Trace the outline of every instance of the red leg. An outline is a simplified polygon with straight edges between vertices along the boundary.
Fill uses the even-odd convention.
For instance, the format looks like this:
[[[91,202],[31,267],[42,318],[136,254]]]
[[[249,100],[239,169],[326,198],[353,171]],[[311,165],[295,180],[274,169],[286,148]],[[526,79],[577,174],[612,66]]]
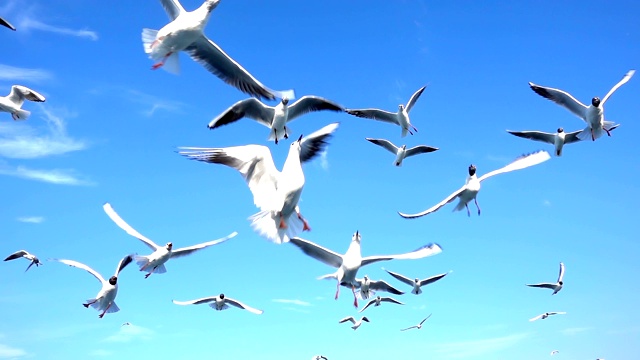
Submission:
[[[354,285],[352,285],[352,290],[354,297],[354,306],[357,308],[358,307],[358,303],[357,299],[356,290]]]
[[[284,229],[286,229],[287,228],[286,223],[285,223],[283,218],[282,215],[280,215],[280,219],[279,228]]]
[[[308,224],[308,223],[302,216],[298,210],[297,213],[298,219],[300,219],[303,223],[303,231],[311,231],[311,229]]]
[[[335,296],[335,300],[337,300],[339,296],[340,287],[340,283],[338,280],[337,287]]]
[[[85,307],[86,308],[87,308],[91,305],[95,303],[97,300],[95,300],[93,301],[82,305]]]
[[[156,70],[163,66],[168,57],[172,55],[172,52],[169,52],[161,61],[157,63],[152,66],[152,70]]]
[[[110,308],[111,304],[111,302],[99,316],[99,318],[103,318],[103,317],[109,308]]]
[[[593,128],[591,128],[592,141],[595,141],[595,137]]]

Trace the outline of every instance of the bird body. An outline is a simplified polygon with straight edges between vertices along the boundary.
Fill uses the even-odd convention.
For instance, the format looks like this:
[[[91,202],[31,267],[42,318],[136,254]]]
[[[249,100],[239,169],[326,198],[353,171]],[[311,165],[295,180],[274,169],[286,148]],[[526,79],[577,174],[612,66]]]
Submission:
[[[552,296],[556,294],[562,289],[564,282],[563,283],[563,278],[565,270],[565,266],[561,261],[560,266],[560,268],[558,278],[556,282],[557,283],[547,283],[531,284],[527,284],[527,286],[532,287],[543,288],[547,288],[553,290]]]
[[[28,119],[31,113],[30,111],[24,110],[21,108],[25,100],[36,102],[44,102],[46,97],[24,86],[18,85],[13,85],[10,92],[7,96],[0,97],[0,112],[6,112],[10,113],[15,121]]]
[[[221,294],[217,296],[208,297],[186,301],[180,301],[172,300],[173,303],[179,305],[194,305],[207,303],[212,308],[215,310],[220,311],[228,309],[230,305],[259,315],[264,311],[256,309],[245,304],[237,300],[226,297],[224,294]]]
[[[542,314],[528,320],[532,322],[541,319],[546,319],[550,316],[561,314],[566,314],[566,312],[546,312]]]
[[[25,272],[29,270],[29,268],[35,264],[36,266],[37,267],[42,264],[39,259],[35,255],[31,254],[25,250],[20,250],[10,255],[6,258],[5,257],[4,261],[8,261],[21,258],[24,258],[30,261],[30,263],[26,269]]]
[[[363,323],[364,322],[370,322],[368,318],[365,316],[364,316],[359,320],[356,321],[354,317],[350,316],[340,320],[339,323],[343,323],[349,321],[353,323],[353,326],[350,327],[354,330],[357,330]]]
[[[400,330],[403,331],[409,330],[414,328],[421,329],[424,322],[431,317],[432,314],[430,314],[430,315],[423,319],[419,324],[403,329]]]

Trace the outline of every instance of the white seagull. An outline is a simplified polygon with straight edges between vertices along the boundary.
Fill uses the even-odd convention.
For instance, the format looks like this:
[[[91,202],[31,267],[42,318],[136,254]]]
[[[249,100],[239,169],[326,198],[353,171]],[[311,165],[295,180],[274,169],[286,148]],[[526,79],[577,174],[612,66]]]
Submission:
[[[444,273],[430,277],[422,280],[418,278],[412,279],[398,273],[395,273],[388,270],[384,269],[385,271],[398,280],[408,285],[413,286],[411,293],[417,295],[422,293],[421,287],[432,283],[441,279],[451,272]]]
[[[399,125],[402,129],[401,137],[405,137],[408,132],[413,135],[412,129],[416,132],[418,131],[416,127],[411,124],[409,116],[410,111],[426,87],[426,85],[414,93],[405,107],[402,103],[398,107],[398,112],[394,113],[378,109],[345,109],[346,112],[352,115],[363,118],[367,118]]]
[[[14,31],[16,31],[16,28],[10,23],[6,20],[4,18],[0,17],[0,25],[4,26]]]
[[[286,160],[281,173],[276,169],[269,147],[258,145],[250,145],[222,148],[209,148],[181,147],[186,150],[178,153],[193,160],[226,165],[239,171],[247,183],[254,197],[254,203],[261,211],[253,215],[249,219],[254,230],[272,242],[279,244],[286,242],[301,230],[306,231],[311,230],[308,224],[301,214],[298,205],[305,181],[305,177],[301,164],[309,161],[321,153],[326,146],[329,138],[338,127],[338,123],[333,123],[305,137],[300,136],[298,140],[292,143]]]
[[[26,120],[30,116],[31,112],[26,110],[21,109],[25,99],[34,102],[45,102],[45,97],[38,93],[24,86],[18,85],[13,85],[8,96],[0,97],[0,112],[7,112],[11,113],[13,120]]]
[[[421,247],[411,252],[395,255],[382,255],[362,257],[361,252],[361,236],[358,230],[352,237],[351,243],[346,253],[342,255],[307,240],[295,237],[290,239],[291,243],[299,248],[306,254],[328,265],[338,269],[335,273],[330,274],[319,277],[318,279],[337,279],[335,299],[339,296],[340,285],[346,285],[351,287],[354,295],[354,306],[358,308],[358,303],[356,293],[356,279],[357,271],[363,266],[380,261],[384,261],[396,259],[418,259],[438,254],[442,251],[441,247],[436,243],[432,243]]]
[[[162,67],[166,70],[175,74],[179,73],[179,51],[186,51],[194,60],[202,65],[209,71],[227,83],[252,96],[272,100],[276,98],[287,98],[291,99],[295,97],[294,90],[280,91],[272,90],[263,85],[238,63],[231,58],[217,45],[206,37],[203,33],[204,28],[208,23],[212,10],[217,7],[219,0],[207,0],[196,10],[187,13],[178,0],[161,0],[162,5],[170,18],[171,22],[159,30],[143,29],[142,38],[144,49],[151,59],[159,61],[151,69],[157,69]]]
[[[424,145],[420,145],[407,149],[406,145],[402,145],[401,147],[398,147],[389,141],[384,139],[380,139],[366,138],[366,140],[372,143],[382,147],[386,149],[397,156],[393,164],[396,166],[401,166],[404,159],[411,156],[419,154],[433,152],[440,149],[433,147]]]
[[[529,284],[525,285],[531,287],[546,288],[551,289],[555,291],[551,294],[554,295],[557,293],[562,289],[563,285],[563,278],[565,270],[565,266],[561,261],[560,263],[560,267],[558,279],[556,283],[549,283]]]
[[[373,281],[366,274],[363,279],[356,278],[352,285],[344,283],[341,285],[351,288],[353,284],[358,290],[357,295],[362,299],[368,299],[370,296],[375,295],[375,291],[382,291],[389,292],[396,295],[401,295],[405,293],[395,288],[383,280]]]
[[[359,309],[360,314],[362,312],[371,305],[378,306],[383,302],[387,302],[394,303],[400,305],[404,305],[404,303],[390,297],[384,297],[376,296],[376,298],[372,299],[360,310]]]
[[[31,254],[25,250],[19,250],[5,258],[4,261],[8,261],[20,258],[24,258],[30,261],[30,263],[26,269],[25,272],[29,270],[29,268],[35,264],[36,266],[37,267],[42,264],[38,258],[35,255]]]
[[[250,118],[267,127],[270,129],[268,140],[275,140],[276,145],[281,138],[289,139],[290,129],[285,125],[289,122],[309,112],[325,110],[336,111],[340,112],[345,110],[339,105],[326,99],[316,96],[304,96],[291,105],[288,105],[290,100],[284,97],[279,104],[274,107],[266,105],[257,99],[251,98],[239,101],[226,110],[208,124],[208,129],[214,129],[234,122],[246,117]]]
[[[325,356],[321,355],[317,355],[311,358],[313,359],[310,360],[328,360]]]
[[[419,324],[403,329],[400,330],[403,331],[404,331],[415,328],[420,329],[421,329],[424,322],[428,319],[429,319],[432,314],[430,314],[430,315],[423,319]]]
[[[549,317],[549,316],[561,314],[566,314],[566,312],[547,312],[530,319],[529,320],[530,322],[537,321],[535,320],[541,319],[545,319]]]
[[[555,134],[538,131],[515,131],[507,130],[508,133],[519,137],[551,144],[555,145],[555,152],[556,156],[561,156],[563,147],[565,144],[569,144],[577,142],[582,140],[577,136],[583,131],[581,130],[569,133],[565,133],[563,128],[560,126]]]
[[[554,350],[549,354],[552,356],[560,352],[558,350]]]
[[[88,266],[77,261],[61,259],[49,259],[53,261],[57,261],[70,266],[85,270],[91,274],[102,283],[102,287],[96,297],[88,300],[83,305],[86,309],[90,306],[99,311],[103,311],[99,316],[100,319],[107,313],[114,313],[120,310],[116,304],[115,299],[117,294],[118,288],[117,282],[119,273],[133,260],[133,255],[128,255],[121,259],[113,276],[106,280],[97,272]]]
[[[122,229],[130,235],[140,240],[152,250],[152,254],[144,256],[135,256],[136,263],[140,266],[140,271],[146,271],[145,279],[153,273],[161,274],[167,272],[164,264],[170,259],[189,255],[197,251],[223,242],[236,236],[238,232],[234,232],[223,238],[187,247],[177,249],[173,250],[173,244],[170,242],[163,246],[158,245],[135,230],[118,215],[109,203],[105,203],[102,208],[112,220]]]
[[[604,110],[603,106],[610,96],[621,86],[627,82],[634,74],[636,70],[629,70],[624,76],[605,96],[601,101],[599,97],[593,97],[590,106],[586,106],[565,91],[553,88],[540,86],[529,82],[529,85],[534,92],[564,107],[587,123],[587,127],[577,136],[584,141],[590,133],[593,142],[602,135],[603,129],[611,137],[610,131],[611,131],[620,125],[613,122],[604,120]]]
[[[488,173],[478,178],[476,174],[476,168],[473,164],[468,167],[469,175],[464,186],[454,192],[442,201],[434,206],[422,212],[415,214],[407,214],[399,212],[399,215],[405,218],[417,218],[435,212],[447,204],[459,197],[459,201],[453,211],[459,211],[466,207],[468,215],[470,217],[470,212],[467,204],[472,200],[475,202],[479,216],[481,211],[478,205],[476,197],[481,187],[481,182],[495,175],[526,168],[543,162],[550,159],[549,153],[545,151],[538,151],[533,153],[521,156],[506,166]]]
[[[351,328],[354,330],[356,330],[362,325],[363,321],[366,322],[370,322],[368,318],[365,316],[364,316],[359,320],[357,322],[353,316],[349,316],[340,320],[339,323],[343,323],[349,321],[353,323],[353,325]]]
[[[185,301],[180,301],[172,300],[173,303],[179,305],[196,305],[201,304],[208,303],[210,307],[218,311],[224,310],[229,308],[229,305],[233,306],[237,308],[243,309],[258,315],[263,313],[263,311],[251,307],[244,304],[239,301],[227,297],[223,294],[219,294],[221,295],[215,296],[202,298],[193,300]]]

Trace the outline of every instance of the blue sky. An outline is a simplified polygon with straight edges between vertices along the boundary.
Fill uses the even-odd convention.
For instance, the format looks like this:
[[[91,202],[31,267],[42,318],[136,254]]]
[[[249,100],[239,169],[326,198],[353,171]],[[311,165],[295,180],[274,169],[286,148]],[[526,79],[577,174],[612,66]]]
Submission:
[[[25,249],[43,258],[67,258],[85,263],[107,276],[126,253],[147,254],[147,247],[118,228],[101,209],[107,200],[138,231],[160,244],[171,241],[180,248],[238,232],[237,238],[167,264],[168,273],[145,279],[133,264],[122,272],[117,302],[122,311],[98,319],[96,311],[84,309],[80,304],[97,293],[100,285],[87,273],[51,261],[24,274],[27,261],[0,263],[0,358],[80,359],[153,357],[183,359],[215,355],[228,358],[307,359],[320,353],[332,360],[365,356],[376,359],[540,359],[559,349],[558,359],[632,359],[640,350],[640,331],[637,222],[640,114],[640,79],[632,78],[606,104],[605,117],[622,124],[610,137],[566,146],[563,156],[524,170],[487,179],[478,197],[483,215],[452,213],[453,204],[418,220],[401,219],[396,212],[421,212],[463,185],[469,164],[476,164],[479,175],[503,166],[520,154],[553,147],[510,136],[505,130],[575,131],[585,126],[573,114],[530,91],[527,82],[564,89],[586,104],[594,96],[603,96],[629,69],[637,69],[640,50],[639,4],[628,2],[544,2],[326,1],[321,4],[296,1],[220,1],[204,33],[268,87],[325,97],[350,108],[374,107],[393,111],[421,86],[428,85],[410,115],[419,133],[401,139],[399,127],[336,113],[312,113],[289,124],[296,138],[332,122],[341,122],[324,158],[305,165],[306,185],[299,205],[313,230],[301,236],[344,254],[356,229],[362,233],[363,255],[399,253],[436,241],[445,250],[439,255],[419,260],[392,261],[368,266],[359,272],[409,291],[380,268],[422,278],[453,270],[449,276],[425,288],[423,294],[398,296],[405,306],[382,306],[364,311],[371,321],[354,332],[338,319],[357,314],[348,288],[334,301],[335,282],[315,279],[333,270],[289,244],[272,245],[252,231],[246,218],[256,212],[249,189],[235,169],[189,161],[175,153],[178,146],[219,147],[258,144],[269,146],[279,169],[285,161],[289,142],[267,143],[267,128],[247,119],[210,132],[205,125],[234,102],[247,98],[181,53],[181,75],[152,70],[140,39],[142,27],[159,29],[169,21],[159,2],[8,1],[0,5],[0,14],[19,30],[0,29],[0,93],[7,94],[14,83],[28,86],[48,97],[44,104],[24,103],[33,116],[25,122],[13,122],[9,114],[0,113],[0,181],[4,206],[0,207],[0,255]],[[401,168],[392,167],[393,155],[365,141],[364,137],[385,138],[397,144],[436,146],[440,151],[407,159]],[[236,309],[217,312],[204,305],[182,307],[171,303],[221,293],[265,311],[261,316]],[[559,261],[566,263],[565,288],[556,295],[523,284],[556,280]],[[532,323],[527,319],[547,311],[564,311],[568,314]],[[399,332],[430,314],[434,313],[421,330]],[[182,6],[191,11],[202,3],[198,0],[184,0]]]

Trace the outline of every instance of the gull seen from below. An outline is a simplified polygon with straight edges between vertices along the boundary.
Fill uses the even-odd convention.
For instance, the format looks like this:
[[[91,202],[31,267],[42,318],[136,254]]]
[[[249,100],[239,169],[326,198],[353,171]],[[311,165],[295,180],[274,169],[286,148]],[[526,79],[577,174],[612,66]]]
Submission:
[[[531,322],[541,319],[546,319],[550,316],[562,314],[566,314],[566,312],[547,312],[530,319],[528,320]]]
[[[37,267],[42,264],[39,259],[35,255],[31,254],[25,250],[20,250],[10,255],[6,258],[5,257],[4,261],[8,261],[21,258],[24,258],[30,261],[30,263],[27,267],[25,271],[25,272],[29,270],[29,268],[33,266],[35,263],[36,267]]]
[[[403,145],[399,148],[389,141],[384,139],[380,139],[366,138],[366,140],[372,143],[382,147],[386,149],[397,156],[393,164],[396,166],[401,166],[404,159],[411,156],[419,154],[433,152],[439,150],[438,148],[428,146],[424,145],[420,145],[407,149],[406,145]]]
[[[375,291],[383,291],[391,293],[397,295],[401,295],[405,293],[395,288],[383,280],[373,281],[366,274],[362,279],[356,278],[353,284],[355,288],[361,290],[357,292],[357,296],[362,299],[368,299],[370,296],[375,295]],[[342,286],[351,287],[352,285],[343,283]]]
[[[525,286],[541,288],[547,288],[555,291],[551,294],[554,295],[560,291],[562,289],[563,285],[563,278],[565,270],[565,266],[561,261],[560,264],[559,275],[556,283],[546,283],[532,284],[528,284]]]
[[[364,316],[359,320],[357,322],[353,316],[349,316],[339,320],[339,323],[343,323],[349,321],[353,323],[353,327],[352,325],[351,327],[354,331],[358,329],[363,323],[364,322],[370,322],[368,318],[365,316]]]
[[[10,29],[14,31],[16,31],[16,29],[11,23],[4,19],[5,18],[0,17],[0,25],[1,25]]]
[[[0,98],[0,112],[6,112],[10,113],[15,121],[28,119],[32,112],[21,109],[22,106],[25,100],[36,102],[45,102],[45,97],[42,95],[24,86],[18,85],[12,85],[9,95]]]
[[[376,298],[370,300],[359,312],[360,313],[367,309],[370,305],[379,306],[384,302],[388,302],[393,303],[400,305],[404,305],[404,303],[390,297],[384,297],[376,296]]]
[[[569,144],[577,142],[582,140],[577,136],[583,131],[581,130],[569,133],[565,133],[563,128],[560,126],[555,134],[538,131],[515,131],[507,130],[508,133],[523,138],[553,144],[555,148],[555,152],[556,156],[561,156],[563,147],[565,144]]]
[[[422,280],[418,278],[412,279],[398,273],[392,272],[383,268],[385,271],[398,280],[408,285],[413,286],[411,293],[417,295],[422,293],[421,287],[432,283],[437,281],[441,279],[447,275],[451,272],[439,274]]]
[[[180,301],[172,300],[173,303],[177,305],[194,305],[203,304],[207,303],[212,308],[218,311],[228,309],[230,305],[259,315],[263,313],[263,311],[251,307],[244,304],[239,301],[227,297],[223,294],[219,294],[221,295],[215,296],[202,298],[193,300],[185,301]]]
[[[414,328],[421,329],[424,322],[431,317],[432,314],[430,314],[430,315],[423,319],[419,324],[403,329],[399,330],[402,331],[404,331],[409,330]]]

